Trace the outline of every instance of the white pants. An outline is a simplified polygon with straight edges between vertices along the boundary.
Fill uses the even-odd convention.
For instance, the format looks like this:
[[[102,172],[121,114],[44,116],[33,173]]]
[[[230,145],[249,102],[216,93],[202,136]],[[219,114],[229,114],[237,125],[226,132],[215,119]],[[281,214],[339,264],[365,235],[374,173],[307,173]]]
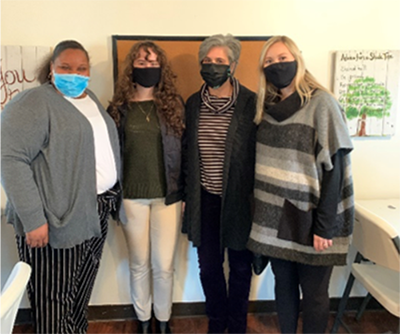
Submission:
[[[128,247],[130,263],[130,272],[131,294],[134,308],[139,321],[148,321],[151,317],[151,307],[153,302],[154,314],[159,321],[168,321],[171,316],[173,280],[173,265],[174,257],[181,219],[181,202],[176,203],[166,206],[164,197],[154,199],[123,199],[128,221],[123,227]]]

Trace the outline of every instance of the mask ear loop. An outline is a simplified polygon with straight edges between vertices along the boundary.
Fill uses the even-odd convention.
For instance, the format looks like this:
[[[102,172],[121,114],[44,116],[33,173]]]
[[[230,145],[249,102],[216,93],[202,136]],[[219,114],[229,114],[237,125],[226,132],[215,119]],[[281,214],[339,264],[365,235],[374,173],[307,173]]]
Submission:
[[[237,62],[232,62],[230,65],[229,69],[228,70],[228,77],[233,77],[235,73],[237,65]],[[231,67],[234,63],[234,67],[232,70]]]

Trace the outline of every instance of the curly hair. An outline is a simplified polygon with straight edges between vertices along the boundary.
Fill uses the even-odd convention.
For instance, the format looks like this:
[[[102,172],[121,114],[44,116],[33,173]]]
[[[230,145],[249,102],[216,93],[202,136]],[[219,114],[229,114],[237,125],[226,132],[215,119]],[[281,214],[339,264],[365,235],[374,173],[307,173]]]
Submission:
[[[154,87],[154,101],[157,109],[166,122],[169,128],[173,130],[175,134],[180,136],[183,131],[183,116],[184,108],[182,99],[178,93],[175,84],[176,76],[172,71],[165,53],[158,45],[153,42],[148,40],[144,40],[136,43],[133,45],[125,59],[122,70],[117,82],[114,95],[110,103],[109,113],[119,127],[121,114],[119,107],[133,100],[137,92],[136,86],[132,81],[133,61],[139,57],[140,50],[144,50],[150,56],[150,50],[156,54],[161,70],[161,77],[160,82]]]

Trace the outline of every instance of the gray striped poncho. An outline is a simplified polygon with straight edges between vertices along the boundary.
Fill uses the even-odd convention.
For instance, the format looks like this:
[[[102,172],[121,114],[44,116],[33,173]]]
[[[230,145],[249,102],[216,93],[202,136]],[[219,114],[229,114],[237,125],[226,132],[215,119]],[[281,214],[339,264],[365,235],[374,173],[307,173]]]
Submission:
[[[334,227],[333,246],[322,252],[315,251],[312,243],[313,227],[313,212],[317,208],[320,196],[323,170],[329,171],[333,169],[331,158],[340,148],[350,152],[353,147],[349,136],[343,111],[337,101],[329,94],[323,91],[316,91],[310,101],[288,118],[279,122],[265,112],[257,134],[255,189],[255,210],[248,248],[254,252],[268,256],[311,265],[345,265],[354,218],[353,187],[351,172],[350,158],[348,154],[344,156],[345,164],[344,176]]]

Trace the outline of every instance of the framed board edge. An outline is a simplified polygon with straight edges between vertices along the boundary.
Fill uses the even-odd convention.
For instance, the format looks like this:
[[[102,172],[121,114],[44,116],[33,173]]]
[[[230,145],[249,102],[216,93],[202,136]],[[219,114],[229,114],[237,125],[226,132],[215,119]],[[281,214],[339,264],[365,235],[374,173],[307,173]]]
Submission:
[[[118,50],[117,45],[118,41],[143,40],[149,40],[158,41],[156,40],[165,41],[202,41],[210,36],[174,36],[146,35],[112,35],[112,41],[113,75],[113,87],[115,88],[118,76]],[[267,41],[272,36],[233,36],[241,41]]]

